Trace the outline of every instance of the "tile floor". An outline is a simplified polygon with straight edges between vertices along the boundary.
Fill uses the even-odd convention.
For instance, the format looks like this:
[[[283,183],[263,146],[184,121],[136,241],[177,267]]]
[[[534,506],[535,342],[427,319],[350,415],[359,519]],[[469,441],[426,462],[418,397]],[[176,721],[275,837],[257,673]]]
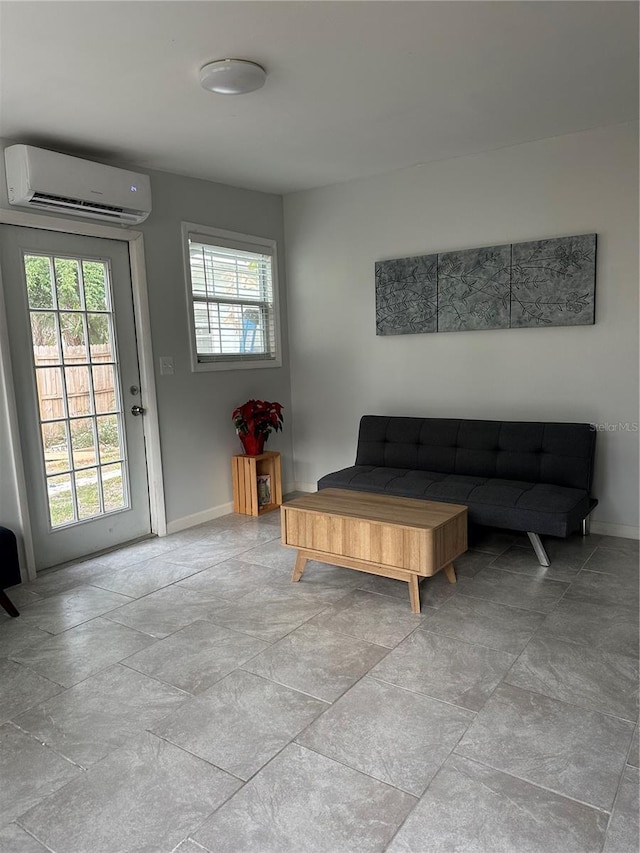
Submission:
[[[398,853],[638,853],[638,542],[597,536],[548,543],[553,566],[541,569],[524,536],[484,530],[457,564],[459,582],[454,587],[439,576],[422,583],[422,614],[411,614],[406,584],[310,562],[300,584],[289,583],[295,553],[279,544],[279,516],[232,517],[43,574],[34,582],[8,591],[22,611],[18,619],[0,616],[0,853]]]

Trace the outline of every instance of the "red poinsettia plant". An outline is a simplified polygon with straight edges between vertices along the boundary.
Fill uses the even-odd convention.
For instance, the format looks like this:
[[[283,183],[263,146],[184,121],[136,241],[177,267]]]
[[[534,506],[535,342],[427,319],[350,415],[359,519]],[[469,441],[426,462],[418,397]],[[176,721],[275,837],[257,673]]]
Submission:
[[[282,431],[283,417],[282,413],[283,407],[280,403],[252,399],[235,409],[231,415],[238,434],[247,453],[253,455],[257,453],[261,453],[264,443],[272,431]]]

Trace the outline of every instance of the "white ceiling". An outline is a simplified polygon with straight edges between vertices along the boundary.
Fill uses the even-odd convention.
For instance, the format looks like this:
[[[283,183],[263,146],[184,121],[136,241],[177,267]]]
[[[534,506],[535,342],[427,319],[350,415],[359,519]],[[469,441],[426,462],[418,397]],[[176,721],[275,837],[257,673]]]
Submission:
[[[20,2],[0,2],[0,136],[45,147],[280,193],[324,185],[508,145],[634,119],[638,110],[638,4],[634,2],[409,2],[271,2],[192,2],[185,0],[158,2]],[[238,97],[212,95],[198,87],[198,69],[209,60],[227,57],[251,58],[266,67],[269,74],[264,90]]]

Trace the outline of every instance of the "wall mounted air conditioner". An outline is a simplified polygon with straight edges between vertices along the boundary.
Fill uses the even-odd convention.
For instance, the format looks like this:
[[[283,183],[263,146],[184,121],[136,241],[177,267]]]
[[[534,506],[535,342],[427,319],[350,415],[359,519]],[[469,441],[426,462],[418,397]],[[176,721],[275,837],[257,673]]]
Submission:
[[[5,148],[6,174],[9,204],[17,206],[125,224],[142,223],[151,211],[151,198],[150,181],[148,176],[39,148],[18,144]]]

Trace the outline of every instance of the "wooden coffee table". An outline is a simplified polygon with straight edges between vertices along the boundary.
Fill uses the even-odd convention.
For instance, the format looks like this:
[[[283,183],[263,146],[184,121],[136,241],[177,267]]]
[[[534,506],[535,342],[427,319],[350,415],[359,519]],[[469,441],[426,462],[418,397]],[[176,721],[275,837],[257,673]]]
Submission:
[[[420,613],[419,580],[443,570],[450,583],[456,582],[453,560],[467,550],[467,507],[459,505],[337,489],[326,489],[291,501],[281,506],[282,543],[299,550],[291,581],[299,581],[309,559],[408,582],[412,612]]]

